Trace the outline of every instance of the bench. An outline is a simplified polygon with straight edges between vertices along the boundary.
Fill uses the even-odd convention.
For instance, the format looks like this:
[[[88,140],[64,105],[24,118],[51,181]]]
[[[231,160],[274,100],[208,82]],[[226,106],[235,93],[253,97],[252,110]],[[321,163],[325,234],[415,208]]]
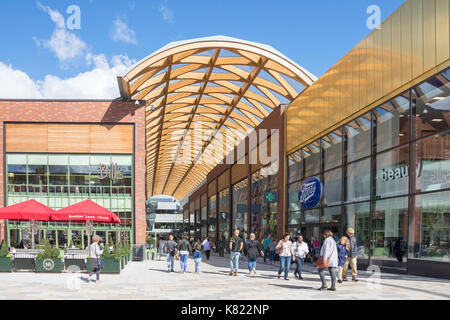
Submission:
[[[86,260],[88,256],[88,250],[78,249],[67,249],[65,254],[64,255],[64,269],[67,271],[70,266],[75,266],[79,268],[81,270],[87,270],[86,261]]]
[[[16,249],[15,252],[10,252],[12,259],[13,270],[15,271],[22,270],[30,270],[35,271],[35,263],[36,255],[43,250],[35,249]]]

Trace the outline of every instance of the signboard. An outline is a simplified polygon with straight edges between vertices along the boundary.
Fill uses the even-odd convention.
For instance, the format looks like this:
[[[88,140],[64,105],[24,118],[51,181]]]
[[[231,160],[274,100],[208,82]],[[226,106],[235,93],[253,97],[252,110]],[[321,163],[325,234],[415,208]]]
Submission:
[[[158,223],[183,223],[183,215],[181,214],[155,214],[155,222]]]
[[[314,208],[320,202],[322,195],[322,187],[321,183],[319,179],[315,177],[310,177],[303,182],[301,186],[300,192],[298,194],[298,198],[300,203],[303,208],[308,209]]]
[[[278,201],[278,193],[276,192],[265,191],[264,194],[264,202],[267,203],[277,203]]]
[[[101,180],[108,178],[114,180],[119,179],[123,179],[123,175],[120,169],[117,164],[118,163],[112,163],[108,166],[104,164],[100,164],[98,165],[99,173],[100,177],[98,178]]]

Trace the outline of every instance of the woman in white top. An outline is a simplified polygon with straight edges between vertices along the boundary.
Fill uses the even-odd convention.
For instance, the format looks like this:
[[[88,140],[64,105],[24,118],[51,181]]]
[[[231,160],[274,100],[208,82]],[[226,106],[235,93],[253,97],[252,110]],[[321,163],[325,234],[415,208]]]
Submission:
[[[338,264],[338,256],[336,244],[335,240],[333,238],[333,233],[328,229],[323,232],[324,241],[321,248],[320,252],[320,256],[325,264],[329,258],[328,265],[328,270],[330,274],[332,283],[331,287],[328,290],[335,291],[336,275]],[[326,290],[327,288],[327,284],[325,278],[325,272],[326,268],[319,268],[318,271],[322,282],[322,286],[317,290]]]
[[[294,275],[300,279],[304,279],[302,277],[302,265],[306,256],[309,252],[307,243],[303,241],[303,236],[299,234],[297,241],[293,244],[295,256],[297,263],[296,269],[294,273]]]
[[[295,261],[295,256],[292,242],[289,240],[290,236],[289,234],[285,234],[283,238],[278,244],[276,248],[277,252],[279,255],[281,264],[280,268],[278,272],[278,278],[282,277],[281,276],[281,274],[284,270],[284,278],[285,280],[289,280],[288,275],[289,270],[291,261]]]
[[[100,236],[96,235],[94,235],[92,239],[93,243],[91,244],[89,248],[90,264],[92,271],[88,276],[88,281],[90,282],[91,281],[91,277],[95,272],[96,276],[96,282],[99,282],[100,275],[100,271],[101,269],[99,263],[100,265],[101,254],[102,256],[104,247],[99,245],[99,241],[101,240]]]

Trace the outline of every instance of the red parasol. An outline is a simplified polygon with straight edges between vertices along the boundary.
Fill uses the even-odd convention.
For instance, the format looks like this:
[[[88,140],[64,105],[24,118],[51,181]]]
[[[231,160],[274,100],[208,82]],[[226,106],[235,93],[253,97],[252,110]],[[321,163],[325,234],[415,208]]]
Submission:
[[[103,207],[90,200],[86,200],[64,208],[57,211],[51,215],[51,221],[88,221],[108,223],[122,223],[117,215]]]
[[[39,202],[35,200],[31,199],[20,203],[1,208],[0,209],[0,219],[21,220],[26,221],[30,220],[45,221],[49,221],[52,214],[56,213],[56,211]]]

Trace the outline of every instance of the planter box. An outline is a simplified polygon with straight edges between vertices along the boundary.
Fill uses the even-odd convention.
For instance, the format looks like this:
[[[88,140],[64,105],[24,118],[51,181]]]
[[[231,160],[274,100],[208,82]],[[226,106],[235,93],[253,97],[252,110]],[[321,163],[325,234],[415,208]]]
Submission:
[[[121,257],[120,261],[121,269],[124,269],[125,265],[125,258],[123,257]]]
[[[11,258],[9,257],[1,257],[0,260],[0,272],[11,272],[12,270],[12,265]]]
[[[33,258],[19,258],[15,257],[13,261],[13,270],[16,271],[22,270],[35,271],[35,259]]]
[[[76,266],[81,270],[86,270],[86,266],[85,259],[75,259],[69,258],[71,259],[66,258],[65,260],[64,258],[64,267],[67,271],[70,266]]]
[[[41,272],[58,273],[62,272],[62,263],[61,258],[53,258],[37,259],[36,257],[36,272]]]
[[[102,270],[101,269],[101,273],[107,273],[120,274],[121,266],[121,262],[120,260],[116,260],[111,258],[106,258],[108,259],[103,259],[104,266]],[[91,273],[92,269],[90,265],[89,259],[88,258],[87,267],[87,271]]]

